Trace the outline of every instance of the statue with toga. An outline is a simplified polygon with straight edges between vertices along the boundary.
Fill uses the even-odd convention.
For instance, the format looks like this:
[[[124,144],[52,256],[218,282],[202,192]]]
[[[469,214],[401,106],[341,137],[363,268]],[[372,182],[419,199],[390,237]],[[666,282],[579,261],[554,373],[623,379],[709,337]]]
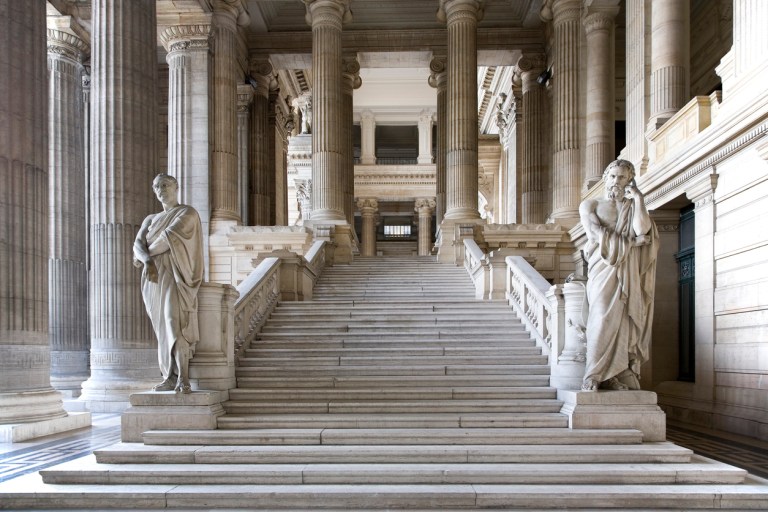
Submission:
[[[154,391],[174,391],[184,393],[191,392],[188,371],[189,361],[193,355],[199,336],[197,309],[197,294],[203,279],[203,254],[201,221],[196,210],[190,206],[179,204],[177,199],[178,183],[174,177],[166,174],[158,174],[153,181],[152,187],[157,199],[163,204],[163,211],[148,216],[142,224],[134,243],[134,265],[143,269],[141,278],[142,294],[145,305],[158,341],[158,354],[160,369],[164,380],[153,388]]]
[[[593,391],[599,388],[619,390],[640,389],[640,367],[649,357],[653,318],[656,260],[658,249],[658,232],[647,210],[642,193],[636,188],[634,164],[625,160],[616,160],[608,165],[603,174],[606,195],[600,199],[588,199],[582,202],[579,209],[581,221],[588,239],[585,252],[588,266],[588,280],[586,286],[588,309],[586,328],[587,351],[586,370],[582,386],[582,390]]]

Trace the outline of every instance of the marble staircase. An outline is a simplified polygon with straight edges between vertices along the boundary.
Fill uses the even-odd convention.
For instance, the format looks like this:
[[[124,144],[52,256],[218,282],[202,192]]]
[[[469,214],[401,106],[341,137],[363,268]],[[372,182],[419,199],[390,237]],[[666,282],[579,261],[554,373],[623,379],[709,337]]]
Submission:
[[[148,431],[140,443],[123,443],[95,451],[94,455],[52,468],[27,478],[28,489],[0,485],[0,508],[89,508],[301,510],[499,510],[598,509],[609,510],[768,509],[768,483],[730,466],[694,455],[690,450],[665,442],[644,443],[641,431],[630,429],[590,430],[569,428],[555,389],[550,387],[548,362],[504,302],[476,302],[470,280],[463,269],[416,257],[357,258],[354,263],[327,268],[316,286],[314,301],[281,303],[238,365],[238,388],[232,391],[216,431]]]

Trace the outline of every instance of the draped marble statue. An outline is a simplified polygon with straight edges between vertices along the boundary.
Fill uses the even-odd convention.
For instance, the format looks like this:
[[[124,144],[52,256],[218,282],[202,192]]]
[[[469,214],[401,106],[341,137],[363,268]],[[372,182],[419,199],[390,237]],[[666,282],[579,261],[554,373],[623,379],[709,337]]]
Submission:
[[[203,254],[201,221],[196,210],[190,206],[179,204],[177,200],[178,184],[174,177],[166,174],[158,174],[152,184],[154,193],[163,206],[163,211],[149,216],[143,222],[134,243],[134,265],[143,268],[141,282],[144,303],[158,341],[158,354],[160,369],[164,380],[152,389],[155,391],[191,392],[188,371],[189,361],[193,355],[199,336],[197,309],[197,294],[203,279]]]
[[[587,349],[586,369],[582,389],[591,391],[600,388],[623,390],[640,388],[639,377],[641,365],[648,360],[652,329],[658,232],[646,208],[643,194],[636,188],[634,164],[625,160],[616,160],[608,165],[603,174],[605,197],[601,199],[587,199],[580,204],[580,217],[588,239],[585,254],[588,264],[588,279],[586,287],[588,310],[586,329]]]

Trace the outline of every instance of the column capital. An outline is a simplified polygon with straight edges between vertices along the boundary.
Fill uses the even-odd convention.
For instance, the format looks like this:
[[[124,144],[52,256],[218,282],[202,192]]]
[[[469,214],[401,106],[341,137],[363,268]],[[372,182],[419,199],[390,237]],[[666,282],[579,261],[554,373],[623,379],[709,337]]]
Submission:
[[[245,0],[209,0],[213,11],[214,15],[218,17],[220,22],[223,16],[233,21],[236,25],[244,27],[250,25],[250,17]],[[234,24],[231,28],[235,30]]]
[[[195,23],[197,24],[165,26],[160,33],[160,41],[168,53],[187,50],[208,50],[210,47],[211,27],[211,23]]]
[[[360,115],[361,117],[361,122],[364,121],[371,121],[375,122],[376,118],[375,119],[375,114],[371,111],[366,109],[362,111]]]
[[[352,54],[350,55],[346,55],[342,57],[342,82],[343,92],[351,95],[353,90],[360,88],[362,84],[362,80],[360,76],[360,65],[356,54]]]
[[[594,32],[601,31],[607,31],[613,28],[615,24],[615,18],[620,8],[617,7],[610,10],[602,10],[591,12],[587,12],[586,16],[582,20],[586,35],[588,35]]]
[[[352,21],[351,0],[302,0],[306,7],[306,12],[305,19],[308,25],[313,27],[317,25],[335,25],[340,29],[343,24],[348,23]]]
[[[521,78],[525,81],[525,74],[536,74],[537,76],[546,68],[546,56],[542,53],[524,53],[519,59],[516,65],[521,74]]]
[[[359,198],[356,203],[357,206],[363,215],[374,215],[378,210],[378,200],[375,198]]]
[[[427,124],[431,125],[433,121],[434,116],[434,112],[429,109],[425,109],[420,112],[419,117],[419,123],[422,124],[422,123],[426,125]]]
[[[719,176],[714,166],[707,172],[702,174],[695,182],[691,183],[686,186],[686,196],[699,208],[712,202],[717,185]]]
[[[436,206],[436,200],[433,198],[417,198],[414,204],[414,210],[421,214],[431,214],[433,210]]]
[[[250,105],[253,99],[254,93],[253,87],[248,84],[239,84],[237,87],[237,112],[248,112],[250,109]]]
[[[431,73],[428,79],[428,82],[431,87],[438,89],[445,89],[447,86],[447,56],[434,56],[430,62],[430,69]]]
[[[552,20],[555,25],[562,23],[573,21],[577,21],[581,16],[581,0],[552,0],[551,4],[552,16]]]
[[[438,20],[442,22],[451,23],[463,18],[471,17],[478,21],[482,20],[484,14],[485,0],[440,0],[437,16]]]
[[[76,35],[62,30],[48,28],[47,31],[47,52],[50,54],[57,54],[68,58],[80,63],[84,62],[85,57],[90,51],[90,47],[88,43]]]
[[[249,71],[250,75],[253,80],[251,84],[259,95],[264,97],[268,97],[274,78],[273,74],[274,70],[272,65],[267,56],[258,55],[249,57]]]

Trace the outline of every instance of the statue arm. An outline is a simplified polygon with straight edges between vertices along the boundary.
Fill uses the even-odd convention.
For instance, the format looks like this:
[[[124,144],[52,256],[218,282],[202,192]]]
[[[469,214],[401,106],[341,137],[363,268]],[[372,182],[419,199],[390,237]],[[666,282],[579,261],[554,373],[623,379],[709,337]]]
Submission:
[[[644,196],[637,188],[634,178],[628,186],[625,194],[634,201],[634,208],[632,222],[632,227],[636,237],[641,239],[637,241],[644,241],[644,237],[650,232],[652,225],[651,218],[644,201]]]
[[[167,238],[164,236],[159,236],[148,248],[149,256],[155,256],[163,253],[169,250],[170,248]]]
[[[595,212],[596,204],[594,200],[584,200],[579,207],[580,219],[585,231],[587,237],[591,242],[598,243],[600,238],[601,226],[599,219]]]
[[[134,265],[139,266],[149,263],[151,259],[151,255],[146,240],[146,236],[153,216],[151,215],[146,217],[142,224],[134,242],[133,248],[134,256]]]

